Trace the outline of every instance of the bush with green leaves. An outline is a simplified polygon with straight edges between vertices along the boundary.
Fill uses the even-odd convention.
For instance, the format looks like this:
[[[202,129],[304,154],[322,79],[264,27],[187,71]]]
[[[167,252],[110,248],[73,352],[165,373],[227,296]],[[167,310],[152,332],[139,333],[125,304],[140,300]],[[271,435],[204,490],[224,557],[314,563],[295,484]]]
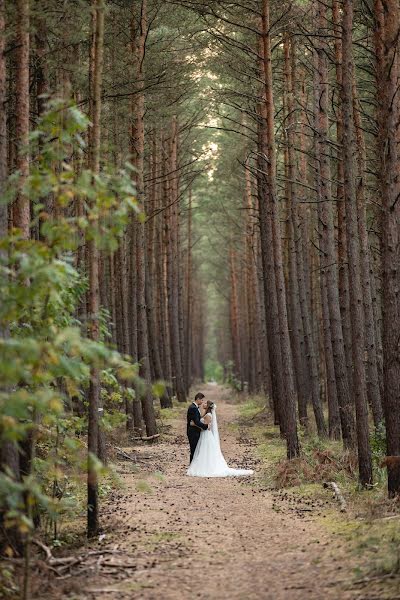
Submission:
[[[106,319],[102,319],[103,334],[101,343],[89,339],[77,317],[77,309],[86,288],[86,276],[77,270],[73,253],[83,241],[94,240],[98,248],[104,251],[114,251],[132,214],[142,217],[135,198],[130,166],[116,170],[104,164],[99,175],[83,168],[84,134],[89,124],[85,116],[73,105],[58,100],[49,104],[48,110],[31,136],[30,152],[33,157],[30,174],[24,186],[24,192],[31,201],[34,212],[33,227],[40,228],[40,236],[25,240],[18,230],[13,230],[0,243],[0,447],[15,445],[21,453],[26,440],[32,440],[36,450],[31,472],[21,479],[5,465],[0,474],[0,508],[5,526],[16,526],[25,533],[33,527],[31,512],[26,508],[34,504],[55,520],[63,507],[56,486],[62,487],[72,465],[82,458],[82,442],[78,434],[86,431],[86,416],[76,415],[72,409],[75,398],[84,406],[91,368],[99,368],[115,385],[113,400],[119,413],[121,388],[118,382],[127,382],[137,377],[137,366],[106,344]],[[12,202],[18,187],[19,173],[11,177],[3,202]],[[45,211],[46,200],[50,199],[53,209],[50,214]],[[78,204],[84,208],[84,212],[75,210]]]

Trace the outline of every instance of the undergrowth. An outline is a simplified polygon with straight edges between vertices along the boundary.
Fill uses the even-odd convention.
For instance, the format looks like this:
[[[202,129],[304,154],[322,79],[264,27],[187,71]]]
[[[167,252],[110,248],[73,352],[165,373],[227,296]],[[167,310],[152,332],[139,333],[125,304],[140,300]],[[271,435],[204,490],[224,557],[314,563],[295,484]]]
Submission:
[[[333,481],[338,485],[346,499],[348,509],[346,514],[340,513],[338,505],[332,500],[331,509],[326,511],[320,520],[322,525],[346,544],[352,555],[358,558],[359,566],[355,573],[357,577],[380,578],[389,574],[400,575],[400,501],[387,499],[387,487],[386,472],[379,466],[385,453],[385,432],[383,427],[377,429],[371,436],[371,446],[374,470],[374,487],[368,491],[361,490],[358,483],[357,457],[354,453],[344,450],[341,442],[327,439],[322,441],[315,435],[299,430],[301,457],[287,461],[285,440],[280,436],[279,427],[274,425],[265,397],[256,396],[249,398],[239,406],[239,426],[245,428],[257,442],[257,452],[261,462],[261,485],[271,490],[288,490],[293,497],[303,498],[327,498],[327,491],[322,487],[324,482]]]

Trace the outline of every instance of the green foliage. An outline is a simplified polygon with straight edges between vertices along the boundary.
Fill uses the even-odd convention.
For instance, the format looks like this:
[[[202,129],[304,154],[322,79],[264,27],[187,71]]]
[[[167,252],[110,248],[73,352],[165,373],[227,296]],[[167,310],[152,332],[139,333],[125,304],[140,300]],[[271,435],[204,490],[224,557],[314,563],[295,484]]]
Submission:
[[[381,463],[387,452],[386,439],[386,428],[384,422],[380,422],[370,435],[370,442],[371,452],[374,470],[374,480],[379,487],[386,486],[387,484],[387,473],[386,469],[381,467]]]
[[[116,249],[132,211],[139,214],[129,165],[117,171],[105,165],[99,175],[82,168],[83,136],[88,125],[87,119],[76,107],[57,100],[52,102],[31,137],[32,169],[25,185],[25,192],[32,202],[35,218],[33,225],[40,228],[39,239],[23,239],[19,231],[14,230],[0,242],[0,344],[0,444],[8,443],[17,446],[32,438],[35,449],[35,456],[30,474],[19,481],[8,468],[0,474],[0,507],[5,516],[5,526],[16,526],[25,534],[32,528],[32,507],[47,514],[51,520],[56,520],[76,500],[71,494],[71,470],[82,471],[86,466],[81,462],[85,448],[81,437],[87,430],[86,414],[74,414],[73,407],[77,401],[85,413],[85,399],[91,368],[96,367],[102,371],[102,397],[105,407],[102,426],[108,429],[120,424],[125,418],[120,409],[128,392],[120,384],[138,378],[138,367],[106,344],[108,314],[99,314],[103,341],[95,342],[86,337],[85,329],[77,317],[77,310],[87,285],[86,277],[77,271],[73,256],[83,239],[93,240],[98,248],[110,252]],[[14,200],[18,173],[10,179],[5,201]],[[46,199],[50,199],[54,209],[50,215],[45,211]],[[95,457],[89,457],[100,473],[103,467]],[[78,217],[76,209],[77,204],[85,208]]]
[[[206,360],[205,369],[205,375],[206,381],[214,381],[218,383],[224,383],[224,373],[222,365],[217,361],[210,358]]]
[[[228,361],[225,368],[226,370],[225,384],[226,383],[236,391],[239,392],[241,389],[241,383],[237,378],[234,372],[234,365],[232,361]]]
[[[265,408],[265,399],[261,396],[252,396],[247,399],[246,402],[240,404],[240,415],[246,420],[254,418],[258,414]]]
[[[372,456],[374,464],[378,466],[386,455],[386,430],[384,422],[380,422],[378,426],[375,428],[370,437],[370,443]]]
[[[19,597],[19,586],[17,585],[15,573],[15,567],[10,564],[6,564],[0,567],[0,599],[13,598]]]

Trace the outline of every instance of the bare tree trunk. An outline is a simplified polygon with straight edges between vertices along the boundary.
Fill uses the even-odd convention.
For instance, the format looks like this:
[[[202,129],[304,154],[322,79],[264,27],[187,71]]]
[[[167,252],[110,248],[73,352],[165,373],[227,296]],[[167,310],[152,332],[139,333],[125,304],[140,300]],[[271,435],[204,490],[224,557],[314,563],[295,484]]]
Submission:
[[[186,330],[185,334],[186,342],[186,356],[185,360],[186,376],[186,390],[188,395],[191,383],[192,369],[191,359],[192,353],[192,316],[193,294],[192,251],[192,190],[191,186],[189,190],[188,213],[187,258],[187,270],[186,293]]]
[[[265,128],[264,149],[267,159],[266,164],[266,177],[267,185],[265,189],[266,195],[263,200],[267,205],[267,218],[270,222],[270,240],[273,250],[273,259],[272,270],[270,281],[276,290],[281,357],[280,358],[284,390],[284,395],[281,395],[280,414],[283,424],[287,445],[287,452],[288,458],[293,458],[299,455],[299,446],[297,433],[295,392],[286,303],[284,275],[283,271],[281,237],[276,188],[276,161],[273,92],[269,8],[269,0],[263,0],[262,25],[262,59],[266,124]],[[271,294],[271,288],[265,292]],[[267,319],[273,316],[268,314]]]
[[[257,297],[259,309],[260,329],[260,334],[262,339],[261,344],[261,357],[262,379],[264,393],[268,396],[273,409],[273,392],[270,355],[266,321],[266,311],[264,291],[264,284],[262,264],[262,255],[260,234],[258,234],[255,246],[257,273]],[[279,418],[278,411],[274,411],[274,416],[275,424],[279,425]]]
[[[371,279],[374,275],[371,265],[369,241],[367,227],[365,188],[364,176],[366,168],[366,149],[360,113],[357,104],[357,94],[355,77],[353,83],[353,104],[357,165],[357,184],[356,189],[358,229],[360,244],[362,295],[364,303],[364,321],[365,349],[367,356],[366,368],[368,400],[372,411],[375,427],[383,421],[383,414],[380,391],[380,378],[378,366],[377,345],[371,286]]]
[[[5,13],[5,0],[0,0],[0,107],[4,107],[7,95],[7,79],[5,49],[5,32],[6,28]],[[0,471],[8,470],[17,482],[20,478],[20,470],[18,449],[15,443],[3,440],[0,446]],[[5,187],[8,172],[7,157],[7,126],[6,111],[0,109],[0,197],[3,195]],[[17,527],[5,527],[3,518],[4,514],[2,508],[0,511],[0,555],[7,545],[12,548],[15,554],[22,554],[23,549],[22,544],[21,535]],[[2,240],[7,236],[8,230],[8,209],[6,203],[0,202],[0,240]],[[4,339],[9,337],[9,333],[8,328],[0,327],[0,339]],[[2,270],[0,277],[7,277],[5,270]],[[0,251],[0,259],[3,252],[4,251]]]
[[[299,391],[300,396],[305,395],[307,387],[306,382],[310,378],[312,404],[318,433],[322,438],[327,435],[325,423],[319,391],[317,364],[315,358],[304,284],[304,274],[302,236],[302,229],[299,222],[297,190],[294,183],[290,183],[296,181],[294,142],[295,117],[294,110],[294,82],[295,60],[294,51],[292,47],[292,41],[287,34],[285,42],[285,68],[288,99],[288,129],[287,133],[288,141],[288,163],[289,199],[292,245],[291,252],[293,256],[288,259],[295,262],[292,268],[295,289],[291,295],[297,294],[296,304],[298,308],[294,311],[293,319],[295,328],[297,322],[302,323],[303,327],[298,333],[298,337],[302,336],[304,327],[304,338],[303,345],[300,345],[300,339],[296,342],[299,346],[298,369],[303,369],[303,359],[305,352],[309,353],[308,365],[310,370],[300,383],[303,387],[303,391]],[[306,396],[303,400],[303,409],[301,412],[299,400],[299,410],[300,422],[307,427],[307,403]]]
[[[342,434],[345,446],[350,447],[354,446],[354,422],[348,381],[339,301],[333,214],[332,209],[331,174],[330,169],[329,150],[327,146],[328,132],[328,78],[325,49],[325,43],[318,40],[317,53],[315,96],[316,126],[316,145],[318,201],[319,220],[321,232],[320,237],[321,276],[326,278],[327,294],[329,309],[330,324],[338,403],[339,403]],[[320,30],[326,27],[326,6],[317,1],[316,9],[317,23]]]
[[[354,151],[355,147],[353,101],[353,69],[352,42],[353,10],[352,0],[344,0],[343,7],[342,37],[343,43],[343,74],[342,97],[343,123],[343,154],[344,186],[346,209],[347,244],[348,256],[350,285],[350,305],[353,337],[352,344],[353,366],[353,387],[355,400],[360,483],[364,486],[372,485],[372,465],[369,440],[367,397],[364,357],[364,319],[362,297],[360,258],[360,250],[357,219],[357,203],[355,179],[355,162]]]
[[[291,63],[291,41],[286,31],[284,45],[284,75],[283,104],[286,126],[285,131],[286,145],[284,151],[285,175],[285,183],[287,207],[286,223],[287,255],[285,262],[288,266],[287,285],[287,299],[291,345],[293,355],[299,418],[301,424],[305,425],[307,421],[307,415],[306,374],[304,370],[304,348],[302,349],[304,342],[303,329],[300,308],[296,253],[298,247],[295,240],[295,217],[294,213],[296,209],[295,168],[293,135],[294,117],[294,105]],[[317,420],[319,430],[321,420]],[[318,415],[322,415],[322,424],[323,422],[322,409]]]
[[[157,147],[155,138],[152,145],[151,170],[150,174],[151,178],[150,188],[148,191],[148,205],[147,209],[150,217],[146,224],[146,241],[147,245],[146,262],[146,294],[147,316],[149,339],[149,354],[152,358],[154,378],[159,381],[164,380],[164,376],[162,366],[160,352],[161,344],[160,346],[159,332],[157,328],[157,317],[155,303],[154,291],[156,287],[155,282],[155,255],[154,251],[156,244],[156,237],[157,235],[154,215],[156,204],[156,199]],[[160,398],[161,407],[166,408],[172,406],[172,401],[168,394],[167,388]]]
[[[238,287],[237,280],[236,257],[235,252],[231,246],[230,253],[230,274],[231,282],[230,299],[231,321],[231,326],[232,346],[234,361],[234,374],[240,377],[241,363],[241,353],[240,338],[239,325],[238,302]]]
[[[167,149],[167,145],[162,138],[161,143],[161,161],[162,189],[160,203],[161,214],[159,236],[158,284],[159,286],[159,302],[160,310],[159,317],[163,342],[163,368],[167,381],[169,394],[171,397],[173,392],[172,381],[172,362],[171,358],[172,346],[170,334],[169,309],[169,298],[168,294],[169,286],[169,269],[168,271],[169,259],[169,212],[167,208],[169,200],[169,189],[167,173],[168,162],[167,159],[168,154]]]
[[[336,439],[340,433],[340,426],[338,422],[339,412],[335,372],[332,357],[333,352],[331,323],[329,306],[327,270],[336,266],[328,261],[333,257],[328,254],[333,245],[328,243],[328,236],[334,234],[327,227],[333,227],[332,209],[330,205],[327,187],[329,183],[326,178],[330,177],[327,141],[328,125],[327,102],[328,93],[327,68],[326,59],[323,48],[319,47],[316,55],[315,67],[314,102],[316,122],[316,133],[315,148],[317,163],[317,172],[316,181],[318,204],[318,220],[320,271],[319,279],[321,306],[321,345],[323,349],[323,373],[326,380],[326,387],[329,415],[329,434]],[[319,14],[319,24],[321,28],[324,21],[325,15]]]
[[[333,0],[332,5],[332,12],[334,39],[336,80],[337,90],[336,130],[338,149],[336,153],[337,169],[337,182],[336,191],[338,238],[337,243],[339,300],[347,373],[350,394],[352,397],[352,338],[350,316],[349,283],[347,253],[346,218],[346,214],[343,183],[344,178],[343,169],[343,160],[341,150],[343,143],[343,119],[341,105],[342,69],[341,10],[340,12],[341,2],[338,0]]]
[[[246,287],[248,291],[247,300],[249,348],[250,353],[249,364],[249,389],[250,393],[257,393],[262,389],[261,372],[261,350],[260,345],[262,341],[262,333],[260,330],[260,311],[258,295],[258,285],[256,268],[257,250],[257,239],[256,230],[254,226],[254,210],[252,192],[252,180],[250,167],[247,163],[245,166],[245,179],[246,183],[245,200],[246,227],[245,230],[246,234],[245,247]]]
[[[99,449],[99,413],[100,389],[100,375],[98,367],[92,367],[90,377],[90,384],[88,398],[89,405],[88,424],[88,500],[87,529],[88,537],[93,537],[97,534],[99,525],[98,484],[96,467],[92,458],[98,455]],[[93,37],[94,49],[92,113],[92,130],[89,150],[90,154],[90,165],[94,174],[98,173],[100,168],[100,143],[101,129],[100,125],[103,60],[104,22],[104,7],[103,0],[92,0],[92,26],[95,33]],[[91,339],[96,342],[100,341],[99,318],[100,299],[99,286],[99,253],[94,240],[90,239],[87,243],[88,252],[89,288],[88,298],[90,323],[89,334]]]
[[[144,379],[144,388],[141,399],[143,415],[148,436],[156,435],[157,430],[151,386],[151,379],[146,304],[146,254],[145,225],[142,221],[136,225],[136,265],[137,269],[136,277],[137,323],[137,345],[138,357],[140,365],[139,374]],[[134,151],[134,164],[136,168],[136,179],[137,195],[143,209],[145,208],[144,185],[144,146],[145,140],[144,123],[145,107],[144,84],[144,62],[146,38],[148,33],[147,16],[147,0],[141,0],[138,33],[132,44],[134,51],[138,89],[135,102],[133,147]],[[136,1],[131,9],[136,10]]]
[[[397,0],[376,0],[374,5],[376,28],[375,39],[378,59],[377,64],[377,84],[379,108],[378,117],[380,136],[380,153],[382,162],[381,175],[382,203],[383,329],[384,383],[383,405],[385,417],[387,440],[387,455],[394,458],[388,465],[388,489],[390,497],[400,494],[400,356],[399,347],[400,313],[399,285],[400,273],[400,174],[399,170],[400,112],[400,100],[398,91],[400,80],[399,42],[400,28],[400,12]]]
[[[168,209],[170,217],[169,224],[168,259],[168,303],[171,349],[171,353],[172,371],[175,378],[175,387],[177,398],[179,402],[186,402],[186,397],[182,366],[182,362],[180,338],[179,307],[179,293],[178,264],[179,256],[178,252],[179,246],[177,237],[179,233],[178,221],[179,217],[177,205],[179,201],[177,181],[177,156],[178,134],[177,120],[175,116],[172,121],[169,170],[170,174],[169,197],[170,208]]]
[[[30,201],[23,191],[23,187],[29,174],[29,155],[28,151],[29,137],[29,121],[30,99],[29,81],[30,25],[30,0],[17,0],[17,23],[16,42],[17,46],[16,55],[16,144],[17,148],[16,167],[20,174],[18,186],[18,194],[14,204],[13,218],[15,227],[20,229],[24,238],[28,239],[30,235]]]

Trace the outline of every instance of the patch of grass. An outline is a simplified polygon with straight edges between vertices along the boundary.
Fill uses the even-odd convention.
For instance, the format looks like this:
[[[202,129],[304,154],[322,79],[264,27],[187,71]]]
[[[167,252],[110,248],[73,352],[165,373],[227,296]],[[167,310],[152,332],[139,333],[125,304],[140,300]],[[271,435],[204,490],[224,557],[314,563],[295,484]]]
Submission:
[[[231,423],[226,424],[226,428],[229,432],[233,434],[238,432],[240,428],[239,423],[235,422]]]
[[[290,461],[286,460],[286,443],[280,436],[279,429],[271,424],[271,417],[263,411],[263,405],[259,398],[251,398],[240,406],[241,426],[257,443],[257,451],[262,467],[261,485],[271,488],[289,488],[291,497],[295,496],[300,500],[319,500],[324,503],[332,498],[332,493],[321,486],[324,481],[335,481],[339,486],[347,501],[349,511],[345,514],[339,513],[337,506],[333,500],[330,508],[324,508],[323,513],[319,518],[320,524],[342,545],[356,560],[358,564],[355,574],[358,578],[380,577],[386,574],[400,574],[400,501],[389,501],[386,496],[386,473],[379,466],[382,455],[381,431],[372,434],[372,440],[375,487],[368,491],[361,491],[358,481],[357,455],[344,450],[341,441],[321,440],[316,435],[299,430],[301,449],[301,457]],[[274,503],[275,509],[281,511],[280,505]]]
[[[372,522],[357,520],[352,516],[339,520],[336,511],[332,511],[321,520],[331,534],[345,541],[353,556],[357,557],[359,564],[358,571],[360,576],[378,576],[391,573],[400,575],[400,517],[388,520],[384,518],[376,519]]]
[[[153,493],[153,489],[152,487],[147,481],[143,480],[140,480],[136,482],[136,488],[139,492],[144,493],[149,493],[149,494]]]
[[[158,480],[160,482],[164,482],[165,480],[166,479],[164,474],[159,471],[158,471],[153,474],[154,479]]]
[[[331,496],[331,492],[322,487],[319,483],[303,483],[291,489],[292,495],[300,497],[303,499],[314,499],[318,498],[325,499]]]
[[[278,463],[286,457],[286,448],[284,440],[280,436],[280,434],[277,428],[267,423],[263,424],[259,422],[255,423],[251,422],[251,429],[246,428],[246,421],[243,415],[247,413],[252,420],[255,415],[260,414],[260,406],[257,400],[254,404],[248,403],[247,408],[244,404],[244,411],[242,412],[243,420],[241,424],[257,443],[256,450],[258,456],[261,460],[262,475],[261,478],[262,485],[271,488],[276,488],[276,467]]]
[[[172,408],[166,408],[160,409],[160,418],[164,421],[173,420],[181,416],[187,409],[187,405],[184,403],[179,403],[174,401]]]
[[[239,413],[242,419],[247,421],[254,418],[266,408],[266,400],[265,396],[251,396],[244,402],[240,403],[239,408]]]

